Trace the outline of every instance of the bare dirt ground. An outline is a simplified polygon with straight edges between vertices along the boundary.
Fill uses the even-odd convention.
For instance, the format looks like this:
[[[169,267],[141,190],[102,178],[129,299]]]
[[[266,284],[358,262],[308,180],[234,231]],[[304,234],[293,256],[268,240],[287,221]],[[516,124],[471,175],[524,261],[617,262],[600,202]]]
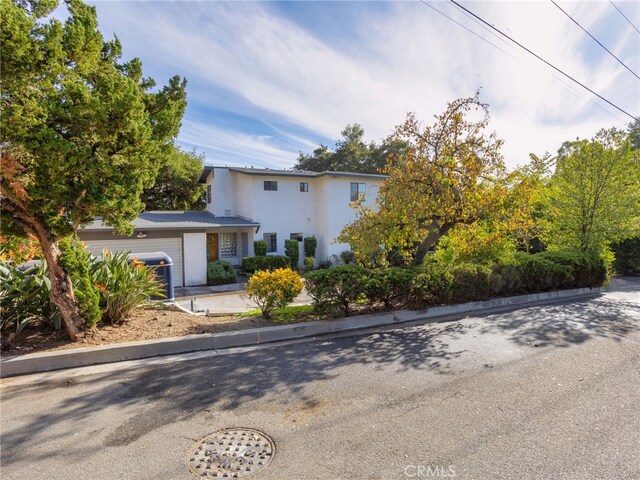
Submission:
[[[129,320],[120,325],[101,324],[95,329],[84,333],[82,338],[77,342],[70,342],[64,330],[57,332],[48,327],[37,325],[27,327],[14,338],[9,341],[7,333],[3,332],[2,356],[17,355],[42,351],[48,351],[95,346],[118,343],[206,333],[213,333],[276,325],[273,321],[259,316],[237,316],[216,317],[196,316],[179,311],[150,309],[138,310]]]

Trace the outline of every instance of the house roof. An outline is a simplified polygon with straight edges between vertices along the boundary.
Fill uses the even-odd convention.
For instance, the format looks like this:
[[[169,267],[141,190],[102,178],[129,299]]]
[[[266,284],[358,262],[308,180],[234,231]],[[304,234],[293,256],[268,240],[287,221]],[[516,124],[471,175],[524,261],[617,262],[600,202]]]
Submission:
[[[208,211],[151,211],[142,213],[136,218],[132,222],[136,230],[186,230],[221,227],[258,227],[260,223],[240,217],[217,217]],[[96,217],[93,221],[80,229],[87,232],[96,231],[109,231],[113,229],[102,222],[102,217]]]
[[[208,174],[216,168],[228,168],[229,171],[251,175],[274,176],[304,177],[309,178],[315,178],[324,176],[343,177],[359,177],[381,179],[387,178],[387,175],[352,172],[340,172],[332,171],[316,172],[304,170],[287,169],[289,170],[263,168],[241,167],[221,167],[208,165],[210,166],[204,166],[198,180],[199,183],[205,183]]]

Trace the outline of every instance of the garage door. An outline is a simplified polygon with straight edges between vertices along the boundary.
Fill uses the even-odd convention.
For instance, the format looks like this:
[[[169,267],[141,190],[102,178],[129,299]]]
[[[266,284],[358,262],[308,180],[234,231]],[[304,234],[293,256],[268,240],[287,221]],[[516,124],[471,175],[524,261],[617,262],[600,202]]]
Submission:
[[[128,251],[135,254],[154,252],[165,252],[173,261],[173,277],[175,286],[183,286],[182,253],[182,246],[180,238],[161,238],[159,239],[133,239],[111,240],[89,240],[85,241],[88,250],[93,254],[97,256],[101,255],[103,249],[106,248],[112,251]]]

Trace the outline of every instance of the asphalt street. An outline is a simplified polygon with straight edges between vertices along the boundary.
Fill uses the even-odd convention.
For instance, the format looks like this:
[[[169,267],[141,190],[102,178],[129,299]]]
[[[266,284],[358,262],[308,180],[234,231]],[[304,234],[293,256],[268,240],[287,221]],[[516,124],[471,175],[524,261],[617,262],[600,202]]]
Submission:
[[[46,375],[2,380],[1,385],[1,479],[42,479],[195,479],[187,468],[188,454],[197,440],[224,427],[246,427],[266,432],[276,444],[272,463],[254,479],[397,479],[420,478],[508,479],[640,479],[640,283],[633,289],[611,292],[588,299],[448,322],[406,326],[369,333],[230,352],[165,358],[161,363],[146,362]]]

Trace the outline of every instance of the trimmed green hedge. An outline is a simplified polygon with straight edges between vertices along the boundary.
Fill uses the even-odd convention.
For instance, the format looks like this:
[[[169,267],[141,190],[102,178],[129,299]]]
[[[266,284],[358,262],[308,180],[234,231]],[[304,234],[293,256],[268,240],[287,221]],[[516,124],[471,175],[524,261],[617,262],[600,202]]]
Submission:
[[[266,270],[274,270],[278,268],[291,268],[291,259],[287,256],[265,255],[267,256],[244,257],[242,263],[242,269],[246,274],[251,274],[257,271]]]
[[[532,255],[518,252],[502,263],[490,265],[481,265],[473,263],[464,263],[453,266],[442,265],[430,260],[418,267],[410,269],[392,267],[384,269],[367,270],[359,266],[347,265],[308,272],[305,277],[305,286],[317,311],[326,311],[333,308],[348,316],[353,304],[382,305],[386,308],[408,306],[416,309],[436,305],[485,300],[493,297],[541,292],[548,290],[600,286],[606,281],[606,265],[600,257],[571,252],[547,252]]]
[[[614,267],[616,272],[622,275],[640,275],[640,237],[630,238],[612,245],[612,249],[615,256]]]
[[[232,264],[228,262],[218,260],[220,261],[209,262],[207,265],[207,285],[218,285],[235,283],[237,280],[236,272]]]

